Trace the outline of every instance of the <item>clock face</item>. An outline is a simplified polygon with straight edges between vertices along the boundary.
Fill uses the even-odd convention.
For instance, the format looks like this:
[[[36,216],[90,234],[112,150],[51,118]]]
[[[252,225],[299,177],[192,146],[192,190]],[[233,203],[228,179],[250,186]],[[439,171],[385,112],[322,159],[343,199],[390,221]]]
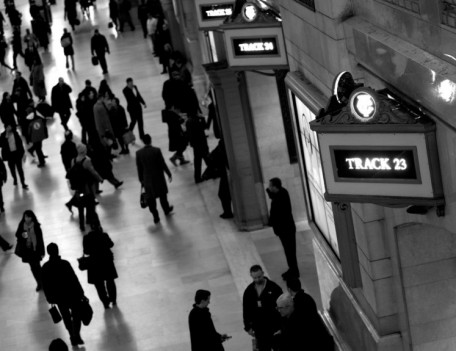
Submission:
[[[243,6],[242,11],[242,15],[244,19],[248,22],[254,22],[258,15],[258,9],[255,5],[250,3],[247,3]]]
[[[366,122],[370,120],[376,115],[377,111],[377,100],[374,93],[364,88],[360,88],[353,93],[350,98],[350,109],[352,114],[359,120],[363,122]]]

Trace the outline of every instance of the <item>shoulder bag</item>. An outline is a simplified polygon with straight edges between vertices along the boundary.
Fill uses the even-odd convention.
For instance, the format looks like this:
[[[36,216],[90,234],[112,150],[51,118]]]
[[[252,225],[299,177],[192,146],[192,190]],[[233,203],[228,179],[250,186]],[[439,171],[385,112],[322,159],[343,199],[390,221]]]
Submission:
[[[77,259],[78,263],[78,266],[79,270],[83,271],[88,269],[90,265],[91,261],[91,260],[90,256],[83,256]]]

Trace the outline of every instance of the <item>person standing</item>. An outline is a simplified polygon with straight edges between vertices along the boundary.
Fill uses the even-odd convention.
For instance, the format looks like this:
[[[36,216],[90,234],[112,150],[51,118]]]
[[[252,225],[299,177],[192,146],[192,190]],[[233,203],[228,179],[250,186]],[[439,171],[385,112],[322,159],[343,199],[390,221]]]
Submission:
[[[4,132],[0,136],[0,144],[2,151],[2,156],[3,160],[7,161],[15,185],[17,185],[16,169],[17,169],[22,185],[23,189],[27,191],[28,186],[25,182],[24,172],[22,166],[22,161],[25,151],[23,146],[21,137],[16,130],[15,126],[11,125],[7,125]]]
[[[118,29],[119,23],[118,5],[116,0],[109,0],[109,16],[116,30]]]
[[[148,34],[147,28],[148,12],[148,5],[146,4],[146,0],[141,0],[137,8],[138,18],[139,22],[140,21],[143,32],[143,35],[145,39],[147,38]]]
[[[210,300],[211,293],[209,291],[200,289],[195,292],[195,302],[189,316],[189,324],[191,343],[191,351],[223,351],[224,349],[222,343],[231,337],[226,334],[219,334],[216,330],[209,311],[208,307]]]
[[[120,24],[119,29],[120,32],[123,32],[124,24],[127,22],[133,32],[135,29],[130,14],[131,4],[130,0],[118,0],[118,8],[119,20]]]
[[[94,284],[101,302],[103,303],[105,309],[110,308],[110,302],[115,307],[117,303],[116,300],[117,294],[116,285],[114,280],[118,278],[118,275],[114,263],[114,256],[111,250],[114,244],[108,234],[104,232],[100,225],[92,225],[92,231],[83,237],[83,249],[84,255],[88,255],[89,263],[87,271],[88,281],[89,284]]]
[[[0,246],[4,252],[8,251],[8,250],[12,249],[13,245],[9,244],[0,234]]]
[[[0,158],[0,212],[3,213],[5,212],[4,207],[3,195],[2,190],[3,185],[6,184],[7,178],[7,171],[2,158]],[[5,246],[3,242],[3,245],[0,241],[0,247],[1,245],[3,249]]]
[[[107,74],[108,72],[107,64],[105,55],[106,53],[110,54],[109,46],[105,36],[99,33],[98,29],[95,29],[94,34],[91,39],[91,52],[92,56],[96,56],[99,62],[102,69],[102,74]]]
[[[72,67],[73,71],[75,69],[74,60],[74,55],[73,40],[71,35],[67,30],[65,27],[63,30],[63,34],[60,41],[64,51],[64,54],[66,58],[66,67],[68,70],[69,66],[69,56],[71,59]]]
[[[21,92],[20,93],[19,99],[25,101],[32,100],[33,96],[31,91],[29,85],[26,80],[22,77],[22,73],[20,71],[16,71],[15,74],[15,78],[13,83],[12,94],[13,94],[17,91]]]
[[[132,132],[137,122],[140,139],[142,140],[144,136],[144,127],[142,105],[147,108],[146,104],[139,91],[136,85],[134,85],[132,78],[127,78],[126,82],[127,86],[123,89],[123,93],[126,99],[127,103],[127,109],[130,115],[131,122],[129,128]]]
[[[157,16],[151,13],[148,13],[148,17],[146,23],[147,33],[151,40],[152,45],[153,53],[154,56],[158,56],[156,50],[157,50],[156,35],[157,25],[158,21]]]
[[[287,190],[282,187],[282,181],[278,178],[272,178],[269,182],[269,186],[266,191],[271,200],[271,204],[269,220],[269,225],[273,227],[273,231],[280,238],[284,251],[289,269],[281,275],[285,280],[291,277],[299,278],[299,272],[296,254],[296,228],[292,213],[291,201]]]
[[[198,116],[195,114],[191,114],[187,120],[186,124],[187,132],[188,139],[190,144],[193,149],[194,157],[194,180],[196,184],[202,182],[201,174],[202,160],[204,160],[207,167],[209,164],[209,150],[207,140],[205,133],[205,125],[206,123],[203,117]]]
[[[34,46],[33,41],[29,40],[31,41],[27,41],[25,50],[24,51],[24,61],[27,66],[31,72],[34,63],[36,59],[40,61],[41,63],[41,58],[39,54],[36,46]]]
[[[36,216],[32,210],[26,210],[23,215],[16,232],[17,243],[15,251],[16,255],[21,258],[24,263],[28,263],[35,279],[37,283],[36,292],[40,291],[42,287],[42,270],[40,262],[43,258],[45,254],[43,236],[40,223],[38,221]]]
[[[69,85],[65,83],[63,78],[59,78],[58,83],[52,88],[51,97],[51,101],[53,109],[60,115],[61,122],[65,130],[69,130],[67,124],[70,118],[71,114],[72,104],[70,96],[72,89]]]
[[[168,177],[170,183],[172,180],[172,176],[170,171],[164,160],[162,153],[160,149],[151,145],[152,140],[149,134],[145,134],[143,140],[145,146],[136,152],[136,162],[139,180],[147,195],[149,209],[154,218],[154,223],[159,223],[160,219],[157,207],[156,200],[158,197],[165,215],[169,215],[173,210],[173,206],[169,204],[167,197],[168,190],[164,175],[165,173]]]
[[[65,0],[64,3],[64,13],[65,19],[67,19],[73,31],[75,30],[75,26],[79,24],[79,19],[78,21],[77,15],[76,0]]]
[[[80,335],[81,325],[80,304],[84,296],[84,291],[71,265],[68,261],[61,259],[58,246],[54,243],[50,243],[47,247],[47,251],[50,259],[43,265],[42,271],[43,289],[48,303],[57,305],[63,320],[65,327],[69,332],[71,344],[74,346],[85,344]]]
[[[273,343],[274,333],[278,331],[280,326],[280,317],[276,309],[276,300],[282,293],[282,289],[277,284],[265,277],[262,269],[260,265],[255,265],[250,268],[250,274],[253,281],[245,290],[243,296],[243,318],[245,331],[250,335],[256,339],[257,345],[259,351],[269,351],[273,349]]]
[[[35,57],[34,62],[31,69],[30,78],[30,82],[32,86],[34,94],[38,97],[39,101],[44,101],[46,97],[47,93],[43,68],[43,65],[39,57]]]

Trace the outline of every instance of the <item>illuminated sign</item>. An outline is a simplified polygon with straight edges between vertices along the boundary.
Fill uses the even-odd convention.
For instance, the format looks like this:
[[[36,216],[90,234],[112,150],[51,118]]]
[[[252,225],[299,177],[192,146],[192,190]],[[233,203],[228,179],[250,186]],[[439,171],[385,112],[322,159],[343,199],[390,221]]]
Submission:
[[[203,21],[214,20],[222,19],[228,16],[232,15],[233,10],[234,6],[233,4],[211,4],[209,5],[201,5],[200,8],[201,13],[201,17]]]
[[[350,110],[354,117],[358,119],[361,122],[367,122],[372,119],[376,115],[378,108],[378,99],[375,93],[372,89],[368,88],[358,88],[351,94],[349,102]]]
[[[418,161],[415,147],[368,147],[358,146],[355,148],[331,146],[331,155],[333,163],[334,176],[335,182],[345,182],[349,181],[364,182],[388,182],[395,183],[399,182],[416,183],[421,183]]]
[[[234,56],[240,57],[245,56],[275,56],[279,54],[276,37],[267,37],[263,38],[232,38],[232,42],[234,51]]]
[[[245,21],[250,22],[251,22],[255,21],[258,16],[258,9],[254,4],[250,3],[246,3],[242,8],[242,10],[241,12],[243,17]]]

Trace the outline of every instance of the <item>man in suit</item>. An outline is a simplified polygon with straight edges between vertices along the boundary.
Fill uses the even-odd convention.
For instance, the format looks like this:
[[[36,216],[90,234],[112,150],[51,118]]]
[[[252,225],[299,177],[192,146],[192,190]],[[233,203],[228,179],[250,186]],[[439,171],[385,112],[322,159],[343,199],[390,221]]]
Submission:
[[[3,160],[7,161],[15,185],[17,185],[17,181],[16,170],[17,169],[24,190],[28,190],[28,186],[25,182],[25,178],[22,166],[22,159],[25,152],[20,135],[16,130],[15,126],[7,125],[5,130],[0,136],[0,146],[2,150],[2,156]]]
[[[293,217],[290,199],[288,192],[285,188],[282,187],[282,181],[278,178],[272,178],[269,182],[269,186],[266,190],[271,200],[271,204],[269,220],[269,225],[273,227],[274,233],[278,236],[282,243],[289,269],[281,275],[285,280],[292,277],[299,278],[299,272],[296,254],[296,228]]]
[[[70,341],[73,346],[85,344],[80,335],[81,324],[80,307],[81,300],[84,296],[84,291],[70,263],[59,256],[59,249],[56,243],[50,243],[47,247],[47,251],[49,255],[49,260],[42,266],[42,277],[43,289],[48,303],[57,305],[63,320],[64,324],[70,335]]]
[[[65,130],[68,130],[67,124],[71,115],[72,101],[71,103],[70,93],[72,92],[72,88],[67,84],[65,83],[63,78],[59,78],[58,83],[52,88],[51,95],[51,101],[53,109],[60,115],[61,122]]]
[[[132,77],[126,80],[127,86],[123,89],[123,93],[126,99],[127,103],[127,109],[130,115],[131,121],[129,128],[132,132],[137,122],[138,123],[138,127],[140,139],[143,140],[144,136],[144,127],[142,105],[146,108],[147,107],[136,85],[134,85]]]
[[[139,180],[147,195],[149,208],[154,218],[154,223],[159,223],[160,219],[157,208],[156,199],[159,198],[163,210],[166,216],[173,211],[173,206],[169,204],[167,197],[168,190],[165,179],[164,174],[168,176],[170,183],[172,180],[172,176],[170,171],[164,160],[162,153],[160,149],[151,145],[152,140],[149,134],[145,134],[143,140],[146,146],[136,152],[136,161]]]
[[[24,96],[24,99],[28,100],[32,100],[33,96],[28,83],[27,82],[22,76],[21,72],[16,70],[15,74],[15,78],[13,82],[12,95],[15,91],[20,88],[21,94],[25,95]]]
[[[91,52],[92,56],[96,56],[97,57],[103,72],[101,73],[106,74],[108,73],[106,58],[105,55],[106,53],[110,54],[110,51],[108,43],[106,39],[106,37],[99,33],[98,29],[95,29],[94,34],[91,39]]]

